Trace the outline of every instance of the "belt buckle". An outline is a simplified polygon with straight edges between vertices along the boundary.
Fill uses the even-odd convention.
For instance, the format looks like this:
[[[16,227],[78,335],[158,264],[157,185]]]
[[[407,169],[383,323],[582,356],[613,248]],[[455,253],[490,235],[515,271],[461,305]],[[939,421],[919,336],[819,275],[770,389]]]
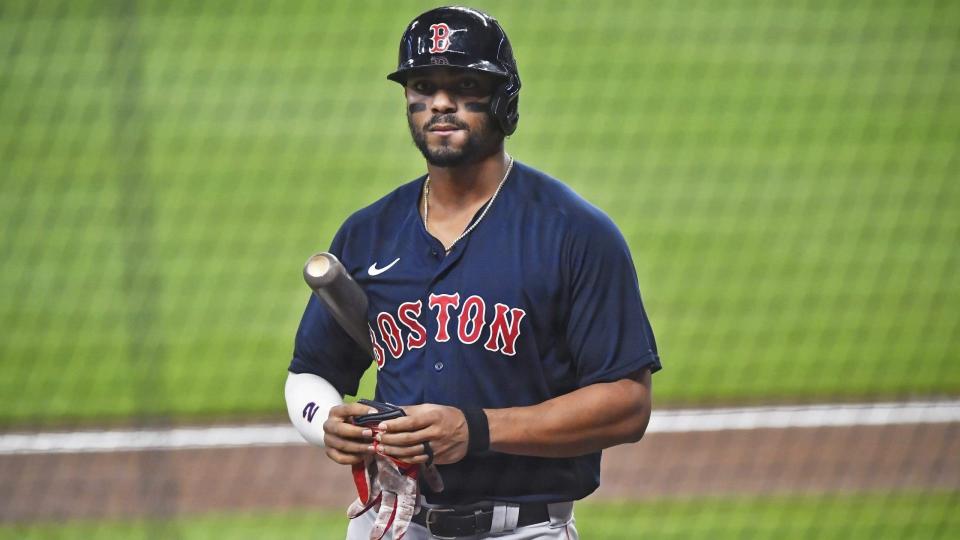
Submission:
[[[438,514],[454,514],[459,511],[454,508],[444,508],[426,508],[425,524],[427,529],[433,537],[439,540],[455,540],[459,538],[463,538],[463,536],[443,536],[438,534],[433,530],[432,526],[436,523],[439,518]],[[474,519],[474,532],[466,536],[471,536],[478,533],[479,523],[476,518],[482,511],[478,509],[471,514]]]
[[[435,517],[439,514],[456,512],[453,508],[426,508],[425,524],[432,537],[442,540],[454,540],[458,537],[453,537],[441,536],[435,533],[432,528],[433,524],[437,521],[438,517]]]

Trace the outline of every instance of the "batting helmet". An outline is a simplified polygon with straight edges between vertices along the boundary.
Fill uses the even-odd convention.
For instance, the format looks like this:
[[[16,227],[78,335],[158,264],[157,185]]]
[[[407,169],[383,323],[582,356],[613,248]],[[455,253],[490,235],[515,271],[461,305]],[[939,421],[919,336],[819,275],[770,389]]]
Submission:
[[[511,46],[506,34],[496,19],[481,11],[465,7],[441,7],[423,13],[411,22],[401,38],[397,70],[386,77],[405,86],[409,74],[422,69],[437,67],[456,67],[493,74],[502,80],[494,92],[490,104],[490,112],[506,135],[512,134],[516,129],[519,118],[518,105],[521,84]]]

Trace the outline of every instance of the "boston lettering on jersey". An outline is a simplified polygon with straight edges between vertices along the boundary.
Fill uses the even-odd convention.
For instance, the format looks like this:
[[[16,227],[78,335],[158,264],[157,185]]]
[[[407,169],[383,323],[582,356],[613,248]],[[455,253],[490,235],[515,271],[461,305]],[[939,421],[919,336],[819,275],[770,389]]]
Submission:
[[[428,330],[419,320],[423,317],[434,317],[436,329],[432,338],[435,342],[447,342],[454,338],[468,346],[482,341],[483,347],[489,351],[511,356],[516,355],[516,343],[521,331],[520,325],[526,313],[523,309],[511,307],[501,303],[495,303],[492,309],[488,310],[487,302],[479,295],[470,295],[461,302],[461,293],[449,294],[430,294],[426,313],[421,300],[404,302],[399,305],[396,314],[384,311],[376,315],[374,327],[368,326],[375,359],[378,369],[384,367],[387,352],[393,359],[398,359],[408,350],[423,348],[428,340]],[[451,321],[455,321],[455,329],[450,329]]]

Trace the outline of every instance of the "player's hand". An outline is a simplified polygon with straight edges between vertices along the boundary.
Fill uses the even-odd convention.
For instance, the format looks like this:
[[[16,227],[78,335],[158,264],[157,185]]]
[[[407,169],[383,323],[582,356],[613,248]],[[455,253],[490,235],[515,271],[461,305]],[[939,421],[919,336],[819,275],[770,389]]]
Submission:
[[[449,464],[459,462],[467,454],[469,434],[466,420],[461,410],[454,407],[432,404],[403,406],[406,416],[384,422],[379,425],[377,452],[410,463],[426,463],[429,458],[423,443],[428,442],[433,450],[433,464]]]
[[[370,446],[373,441],[373,434],[371,429],[351,424],[352,417],[377,411],[369,406],[357,403],[346,403],[331,408],[327,419],[323,425],[325,447],[327,456],[334,461],[341,464],[351,465],[363,462],[364,458],[371,454]]]

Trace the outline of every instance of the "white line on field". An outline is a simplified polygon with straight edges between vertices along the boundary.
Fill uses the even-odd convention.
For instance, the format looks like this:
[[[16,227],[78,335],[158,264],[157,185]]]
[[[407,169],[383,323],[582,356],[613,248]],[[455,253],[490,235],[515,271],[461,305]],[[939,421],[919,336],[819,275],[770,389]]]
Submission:
[[[898,403],[832,404],[734,408],[654,410],[647,433],[665,433],[760,429],[765,428],[803,428],[940,423],[960,422],[960,400],[946,401],[902,402]]]
[[[960,422],[960,400],[859,404],[835,404],[699,409],[655,410],[646,433],[670,433],[760,429],[765,428],[805,428]],[[220,426],[185,428],[0,434],[0,455],[23,454],[91,453],[101,452],[215,448],[306,444],[299,434],[288,424],[270,425]]]

